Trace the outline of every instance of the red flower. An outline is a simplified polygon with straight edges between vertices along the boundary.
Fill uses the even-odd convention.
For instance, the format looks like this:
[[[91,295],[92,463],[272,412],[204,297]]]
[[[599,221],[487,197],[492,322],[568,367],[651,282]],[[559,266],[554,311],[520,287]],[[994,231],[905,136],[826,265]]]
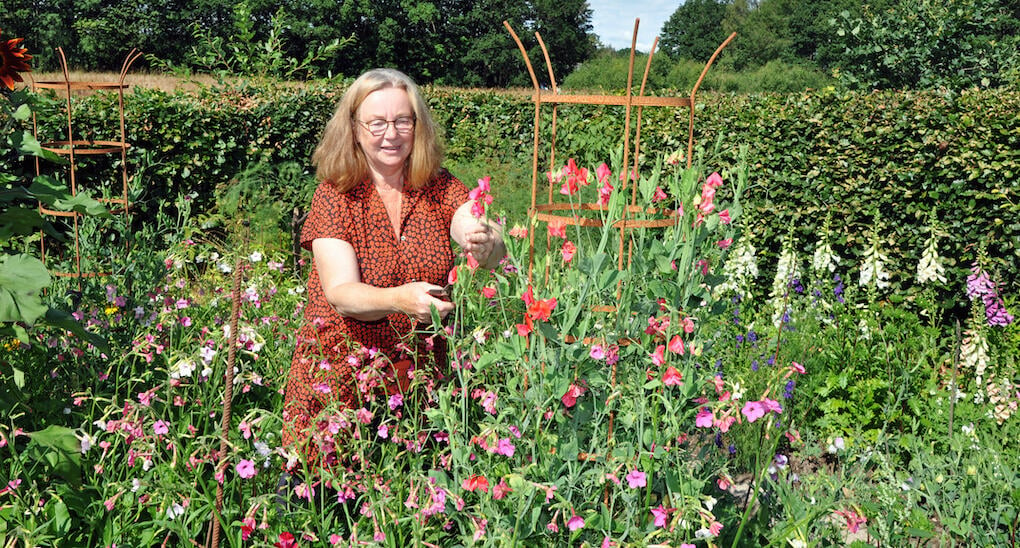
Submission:
[[[16,38],[4,41],[0,39],[0,80],[8,89],[13,90],[15,82],[24,82],[19,72],[30,72],[31,68],[27,62],[33,58],[27,54],[27,49],[20,47],[24,39],[22,38]],[[2,34],[2,29],[0,29],[0,34]]]
[[[549,235],[555,237],[566,238],[566,226],[565,222],[561,221],[554,221],[549,223],[548,227]]]
[[[495,297],[497,293],[496,288],[486,286],[480,289],[481,294],[486,298],[491,299]]]
[[[279,535],[279,541],[273,544],[277,548],[297,548],[298,544],[295,538],[290,532],[284,532]]]
[[[671,386],[677,386],[682,384],[682,375],[677,369],[672,366],[668,366],[662,377],[662,381],[664,385]]]
[[[668,348],[671,352],[676,354],[683,355],[685,351],[685,347],[683,342],[679,335],[674,335],[669,344]]]
[[[473,475],[462,482],[462,488],[468,491],[475,492],[473,491],[479,490],[488,493],[489,489],[489,485],[488,480],[483,476],[477,475]]]
[[[568,240],[564,242],[564,243],[561,249],[561,254],[564,262],[567,263],[571,262],[572,259],[577,250],[576,246]]]
[[[575,383],[569,385],[567,390],[561,398],[561,402],[568,408],[572,407],[576,404],[577,398],[581,397],[586,391],[584,387]]]

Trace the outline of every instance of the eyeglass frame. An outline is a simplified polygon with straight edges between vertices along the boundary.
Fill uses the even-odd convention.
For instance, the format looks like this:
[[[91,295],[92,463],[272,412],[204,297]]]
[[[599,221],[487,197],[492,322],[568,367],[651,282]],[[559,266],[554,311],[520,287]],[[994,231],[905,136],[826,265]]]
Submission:
[[[387,133],[391,125],[396,133],[404,135],[409,134],[416,128],[416,115],[413,114],[409,116],[402,116],[392,120],[377,118],[367,122],[352,117],[352,120],[357,122],[374,137],[382,137]],[[376,122],[386,122],[386,127],[380,132],[375,132],[368,125]],[[398,122],[405,119],[410,120],[411,124],[409,128],[405,131],[401,131],[397,126]]]

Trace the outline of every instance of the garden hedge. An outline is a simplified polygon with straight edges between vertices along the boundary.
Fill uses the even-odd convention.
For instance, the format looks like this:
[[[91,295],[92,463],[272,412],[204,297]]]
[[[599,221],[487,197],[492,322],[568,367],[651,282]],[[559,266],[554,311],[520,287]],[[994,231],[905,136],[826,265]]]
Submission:
[[[1020,171],[1020,91],[974,90],[959,92],[901,92],[849,93],[829,89],[790,94],[700,94],[696,115],[696,138],[700,145],[722,142],[718,166],[735,163],[740,145],[748,146],[751,179],[747,199],[751,207],[751,231],[760,250],[774,253],[790,230],[809,253],[829,214],[833,248],[853,265],[864,248],[877,212],[885,251],[892,260],[893,290],[909,288],[926,238],[930,212],[934,207],[943,232],[939,253],[949,260],[957,280],[975,257],[978,244],[985,246],[1003,281],[1020,290],[1014,274],[1020,265],[1020,217],[1017,176]],[[139,166],[136,187],[142,217],[179,193],[197,193],[199,204],[211,205],[216,187],[230,182],[252,164],[298,162],[311,174],[308,157],[343,88],[340,84],[247,86],[173,93],[137,88],[127,96],[128,131],[133,161]],[[449,158],[459,161],[530,166],[533,112],[528,93],[432,88],[425,91],[445,133]],[[607,106],[564,106],[559,109],[557,162],[573,156],[596,167],[621,140],[622,108]],[[642,140],[646,163],[686,148],[686,111],[647,107],[643,113]],[[79,100],[75,119],[82,125],[110,126],[113,97],[93,96]],[[300,189],[274,189],[274,194],[302,206],[314,184],[310,176]],[[959,296],[958,288],[943,297]]]

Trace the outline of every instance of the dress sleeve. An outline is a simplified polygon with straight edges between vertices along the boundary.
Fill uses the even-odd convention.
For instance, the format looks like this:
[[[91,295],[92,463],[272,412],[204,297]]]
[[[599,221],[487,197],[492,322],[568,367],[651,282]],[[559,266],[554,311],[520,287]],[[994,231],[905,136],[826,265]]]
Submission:
[[[312,241],[318,238],[333,238],[350,241],[351,237],[350,232],[351,220],[350,205],[346,195],[338,191],[335,185],[328,182],[321,182],[316,189],[313,197],[309,214],[302,229],[301,242],[302,247],[310,250]]]
[[[452,215],[458,208],[469,200],[469,190],[462,182],[444,169],[440,174],[442,192],[441,199],[444,208],[444,212],[452,219]]]

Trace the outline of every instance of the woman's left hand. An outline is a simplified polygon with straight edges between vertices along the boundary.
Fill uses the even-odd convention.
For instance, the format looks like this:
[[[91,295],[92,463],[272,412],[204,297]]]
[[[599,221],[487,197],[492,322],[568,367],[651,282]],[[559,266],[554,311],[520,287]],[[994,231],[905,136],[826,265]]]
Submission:
[[[453,218],[451,229],[451,235],[464,251],[469,254],[482,265],[487,268],[495,268],[506,252],[500,227],[489,223],[487,220],[475,218],[470,211],[471,202],[467,202],[458,209]]]

